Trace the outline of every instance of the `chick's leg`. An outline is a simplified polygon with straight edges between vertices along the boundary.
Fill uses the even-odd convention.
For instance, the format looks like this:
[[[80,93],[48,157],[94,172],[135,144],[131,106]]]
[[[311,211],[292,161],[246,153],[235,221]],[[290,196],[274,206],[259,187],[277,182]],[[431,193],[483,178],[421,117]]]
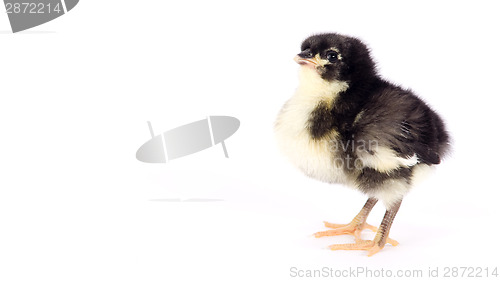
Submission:
[[[379,228],[374,239],[372,240],[365,240],[357,239],[356,243],[350,244],[344,244],[332,245],[328,247],[332,250],[368,250],[368,256],[372,256],[383,248],[387,242],[388,242],[394,246],[396,246],[397,242],[389,238],[388,237],[391,226],[401,204],[401,200],[389,208],[386,212]],[[392,243],[391,240],[395,242],[396,244]]]
[[[369,198],[361,210],[349,224],[333,224],[328,222],[324,222],[325,226],[333,229],[329,230],[315,233],[316,238],[327,236],[334,236],[338,235],[349,234],[354,235],[357,242],[361,240],[360,236],[361,232],[365,227],[373,231],[377,231],[377,228],[366,223],[366,220],[370,212],[378,200],[375,198]]]

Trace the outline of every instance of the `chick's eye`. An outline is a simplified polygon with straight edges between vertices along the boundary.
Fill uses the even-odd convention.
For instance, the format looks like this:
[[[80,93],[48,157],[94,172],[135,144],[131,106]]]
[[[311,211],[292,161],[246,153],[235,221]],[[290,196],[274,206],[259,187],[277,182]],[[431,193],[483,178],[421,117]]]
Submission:
[[[332,63],[338,60],[338,53],[334,51],[332,51],[327,53],[327,60]]]

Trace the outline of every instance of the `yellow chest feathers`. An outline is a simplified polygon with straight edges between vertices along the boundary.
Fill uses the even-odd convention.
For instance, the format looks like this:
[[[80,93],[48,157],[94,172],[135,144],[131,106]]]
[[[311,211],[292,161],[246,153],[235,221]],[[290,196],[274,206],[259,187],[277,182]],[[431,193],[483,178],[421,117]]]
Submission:
[[[320,140],[316,140],[311,137],[309,130],[311,114],[320,103],[332,104],[340,92],[345,91],[348,87],[347,83],[338,81],[328,82],[324,80],[313,70],[309,68],[302,67],[300,73],[300,83],[297,90],[290,100],[284,105],[279,114],[275,124],[275,133],[278,145],[282,151],[289,159],[292,163],[307,175],[322,181],[329,182],[346,183],[346,177],[343,171],[343,167],[336,162],[336,151],[331,147],[335,147],[331,143],[336,141],[336,135],[334,131],[326,138]]]

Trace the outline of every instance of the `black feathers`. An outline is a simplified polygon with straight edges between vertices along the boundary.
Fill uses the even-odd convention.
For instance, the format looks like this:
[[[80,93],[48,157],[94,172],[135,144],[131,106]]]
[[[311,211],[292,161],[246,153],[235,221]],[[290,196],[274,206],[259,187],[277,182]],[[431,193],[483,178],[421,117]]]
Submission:
[[[311,114],[309,122],[310,122],[311,126],[309,129],[311,135],[313,139],[319,139],[330,132],[334,126],[336,120],[333,118],[335,117],[331,110],[325,102],[320,102],[313,112]]]
[[[370,93],[366,104],[362,109],[362,115],[352,127],[351,132],[355,139],[367,141],[372,140],[377,140],[379,146],[390,147],[402,157],[410,157],[415,154],[421,163],[430,164],[439,164],[441,156],[447,149],[449,136],[444,129],[443,122],[440,117],[421,100],[410,91],[402,89],[383,81],[384,86],[378,91]]]
[[[375,65],[370,56],[368,48],[358,39],[353,37],[349,37],[337,34],[320,34],[308,38],[302,43],[301,50],[303,52],[307,50],[314,54],[319,54],[322,59],[327,59],[329,52],[333,50],[338,53],[338,60],[334,63],[325,66],[325,71],[322,75],[323,79],[330,81],[334,80],[347,81],[350,83],[351,87],[356,85],[359,79],[365,83],[367,79],[375,74]]]
[[[448,147],[449,137],[442,120],[431,108],[411,91],[394,85],[380,78],[376,72],[375,65],[366,46],[358,39],[336,34],[323,34],[313,36],[305,40],[301,47],[302,54],[307,54],[311,57],[317,55],[323,61],[316,68],[322,79],[331,83],[346,81],[349,87],[336,95],[331,104],[327,104],[323,101],[318,102],[316,109],[312,111],[309,121],[309,131],[313,139],[320,139],[335,131],[339,134],[338,141],[342,143],[343,150],[335,156],[343,158],[344,163],[354,163],[357,158],[363,160],[363,156],[376,156],[377,151],[390,151],[403,160],[401,165],[393,169],[379,168],[372,164],[350,169],[358,169],[357,178],[360,185],[368,189],[387,179],[398,178],[409,180],[411,173],[411,167],[417,163],[432,164],[439,164]],[[406,164],[405,160],[416,159],[416,163]],[[376,143],[377,148],[366,146],[367,143]],[[336,58],[332,58],[333,51]]]

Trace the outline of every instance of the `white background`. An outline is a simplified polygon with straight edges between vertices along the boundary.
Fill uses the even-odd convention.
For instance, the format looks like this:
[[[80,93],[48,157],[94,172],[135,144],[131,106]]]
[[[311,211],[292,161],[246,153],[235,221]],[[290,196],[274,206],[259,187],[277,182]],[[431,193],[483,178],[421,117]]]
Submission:
[[[291,280],[292,266],[302,270],[328,268],[344,270],[361,266],[373,270],[421,269],[425,278],[429,269],[461,266],[498,267],[498,221],[497,138],[500,51],[498,8],[494,1],[392,1],[309,1],[272,3],[268,1],[89,1],[83,0],[65,16],[27,31],[12,35],[6,13],[0,16],[0,280]],[[327,251],[329,244],[353,242],[350,236],[316,239],[310,234],[324,229],[322,220],[345,224],[359,211],[366,199],[363,195],[342,186],[324,184],[303,176],[278,153],[271,128],[278,111],[297,86],[297,66],[292,60],[306,36],[327,31],[357,36],[367,42],[384,78],[414,90],[443,116],[454,139],[454,154],[441,164],[434,175],[406,196],[390,234],[401,243],[396,248],[389,245],[369,259],[364,251]],[[227,115],[239,118],[242,126],[226,143],[230,158],[225,159],[221,145],[163,165],[147,164],[135,160],[135,151],[151,137],[146,122],[151,120],[156,134],[210,115]],[[367,221],[378,226],[385,209],[378,204]],[[178,198],[220,199],[213,202],[170,202]]]

